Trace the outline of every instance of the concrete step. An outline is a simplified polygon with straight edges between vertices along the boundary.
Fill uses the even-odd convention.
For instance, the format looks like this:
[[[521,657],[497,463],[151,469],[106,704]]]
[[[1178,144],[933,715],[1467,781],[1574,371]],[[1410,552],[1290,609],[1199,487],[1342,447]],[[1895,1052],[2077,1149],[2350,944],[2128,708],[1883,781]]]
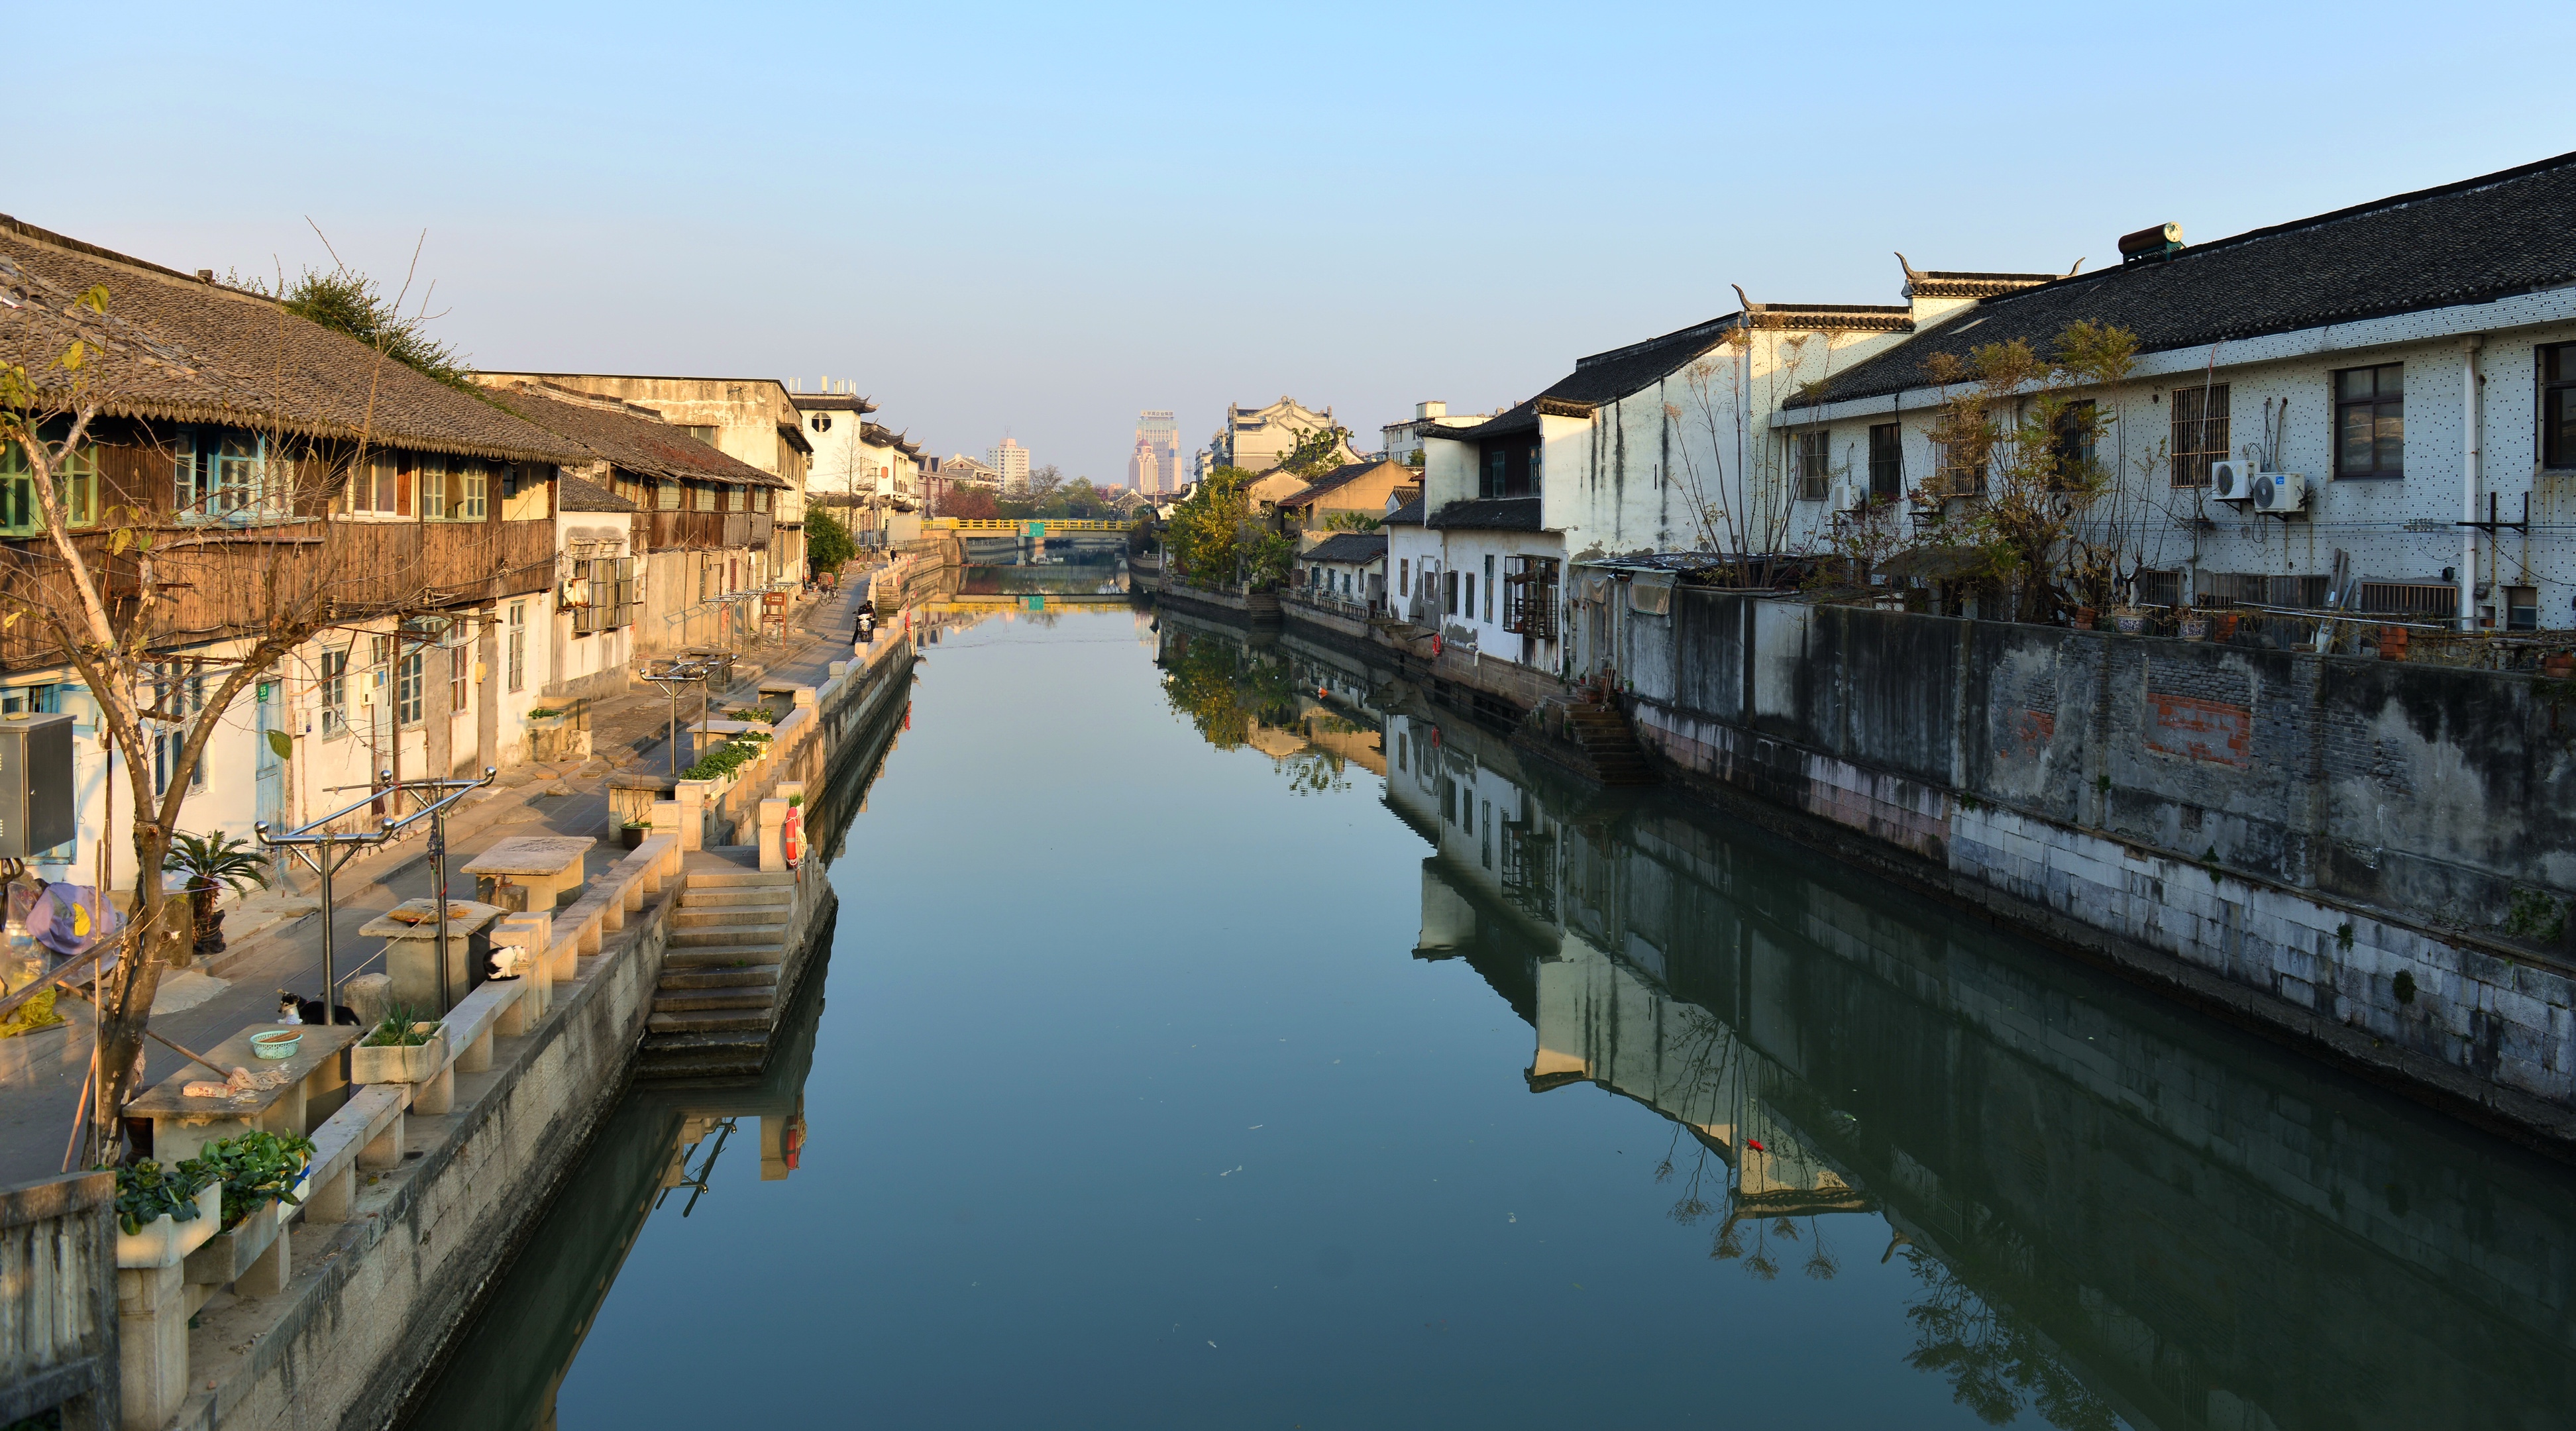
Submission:
[[[675,928],[668,935],[668,943],[675,951],[682,948],[724,945],[762,944],[774,948],[785,940],[787,924],[746,921],[699,928]]]
[[[700,991],[658,990],[652,1006],[655,1013],[713,1010],[771,1010],[776,1002],[775,986],[753,986]]]
[[[776,986],[780,976],[780,967],[772,964],[725,968],[696,968],[665,971],[657,982],[657,991],[672,991],[744,988],[758,986]]]
[[[671,1013],[656,1012],[648,1017],[648,1032],[655,1034],[738,1032],[766,1032],[773,1018],[770,1009],[747,1011],[695,1011]]]
[[[774,905],[763,904],[729,905],[710,907],[691,907],[685,902],[672,916],[673,928],[697,928],[774,923],[783,923],[793,907],[783,901]]]
[[[647,1033],[641,1048],[646,1055],[680,1053],[725,1053],[758,1056],[765,1052],[769,1037],[765,1031],[757,1032],[673,1033]]]
[[[794,901],[793,889],[769,885],[692,887],[682,893],[681,908],[711,908],[729,906],[767,906],[791,907]]]
[[[774,946],[734,945],[720,945],[666,950],[665,968],[732,967],[746,965],[774,965],[782,962],[781,952]]]
[[[646,1052],[638,1061],[637,1072],[639,1077],[661,1079],[685,1078],[695,1080],[757,1077],[764,1069],[766,1052],[764,1048],[754,1055],[732,1050],[704,1052]]]
[[[699,869],[687,871],[684,875],[688,889],[717,889],[793,885],[797,880],[793,871],[768,872],[740,869]]]

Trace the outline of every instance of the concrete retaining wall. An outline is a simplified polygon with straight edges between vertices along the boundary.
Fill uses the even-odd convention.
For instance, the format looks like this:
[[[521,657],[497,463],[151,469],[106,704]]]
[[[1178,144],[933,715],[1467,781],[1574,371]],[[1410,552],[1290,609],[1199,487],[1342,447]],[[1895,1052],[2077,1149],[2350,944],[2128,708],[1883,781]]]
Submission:
[[[2575,693],[2528,677],[1770,600],[1682,589],[1668,621],[1635,620],[1627,659],[1638,738],[1693,780],[1835,828],[1894,873],[2111,960],[2199,1000],[2576,1149],[2576,965],[2566,951],[2568,901],[2576,892],[2576,716]]]

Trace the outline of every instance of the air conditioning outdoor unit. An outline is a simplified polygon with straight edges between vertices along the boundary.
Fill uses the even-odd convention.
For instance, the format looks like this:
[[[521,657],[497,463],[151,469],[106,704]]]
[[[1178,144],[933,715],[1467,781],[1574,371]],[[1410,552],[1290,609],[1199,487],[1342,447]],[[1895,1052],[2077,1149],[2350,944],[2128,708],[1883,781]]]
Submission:
[[[2252,464],[2240,459],[2222,459],[2211,462],[2210,475],[2213,498],[2223,501],[2244,501],[2251,499],[2253,478]]]
[[[2306,479],[2300,474],[2266,472],[2257,474],[2252,479],[2252,503],[2255,510],[2270,513],[2284,513],[2302,510],[2307,493]]]

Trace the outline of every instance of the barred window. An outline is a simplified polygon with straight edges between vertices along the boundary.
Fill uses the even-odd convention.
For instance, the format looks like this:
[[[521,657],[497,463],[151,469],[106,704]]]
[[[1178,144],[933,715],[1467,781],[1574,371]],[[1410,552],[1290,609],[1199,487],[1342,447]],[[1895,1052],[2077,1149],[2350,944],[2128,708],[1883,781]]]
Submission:
[[[2180,489],[2208,486],[2210,462],[2225,458],[2229,449],[2229,385],[2208,384],[2174,389],[2171,393],[2171,424],[2170,459],[2171,485]]]
[[[1830,478],[1830,430],[1818,429],[1799,433],[1797,437],[1798,488],[1797,499],[1804,501],[1822,501],[1828,497]]]

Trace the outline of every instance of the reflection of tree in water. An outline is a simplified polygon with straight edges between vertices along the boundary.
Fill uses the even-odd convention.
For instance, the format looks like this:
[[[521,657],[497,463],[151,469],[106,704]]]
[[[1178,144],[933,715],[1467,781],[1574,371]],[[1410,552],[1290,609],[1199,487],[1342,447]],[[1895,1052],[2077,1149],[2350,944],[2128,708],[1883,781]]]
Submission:
[[[2017,1318],[1985,1301],[1936,1256],[1910,1244],[1902,1250],[1907,1264],[1926,1289],[1926,1296],[1908,1306],[1907,1315],[1917,1331],[1917,1345],[1906,1357],[1910,1366],[1949,1377],[1955,1400],[1992,1426],[2010,1423],[2024,1409],[2034,1410],[2052,1425],[2072,1431],[2110,1431],[2121,1424],[2112,1410],[2057,1361]]]
[[[1299,673],[1275,657],[1256,654],[1233,642],[1176,631],[1169,633],[1161,659],[1166,698],[1215,749],[1229,751],[1250,746],[1270,755],[1296,795],[1348,789],[1341,756],[1313,749],[1281,750],[1279,740],[1258,740],[1265,730],[1289,739],[1301,739],[1300,698],[1307,686]]]

